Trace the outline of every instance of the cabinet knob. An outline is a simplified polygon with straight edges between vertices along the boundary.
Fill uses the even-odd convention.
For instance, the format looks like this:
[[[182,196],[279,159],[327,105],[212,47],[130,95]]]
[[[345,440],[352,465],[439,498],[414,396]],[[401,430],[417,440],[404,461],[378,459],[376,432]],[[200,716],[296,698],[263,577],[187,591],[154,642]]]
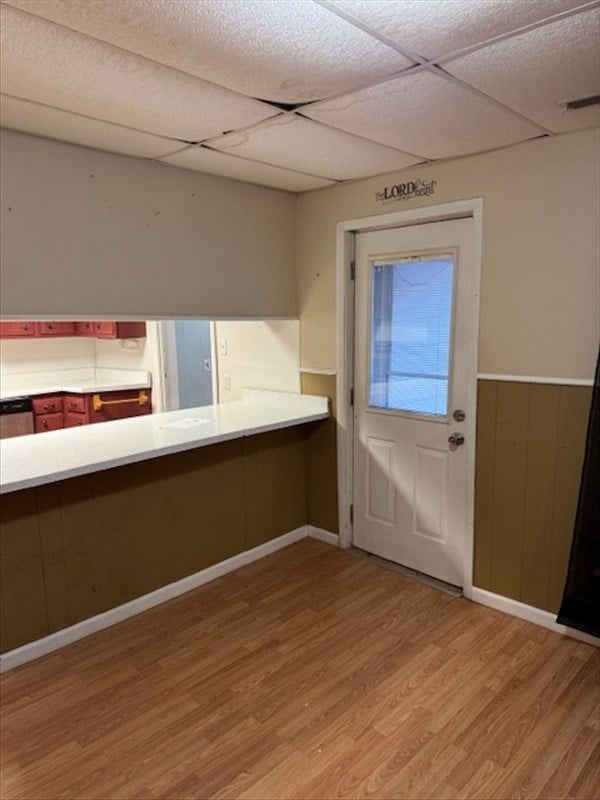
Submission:
[[[22,327],[22,329],[27,331],[28,329],[29,331],[29,326],[27,324],[23,324]]]

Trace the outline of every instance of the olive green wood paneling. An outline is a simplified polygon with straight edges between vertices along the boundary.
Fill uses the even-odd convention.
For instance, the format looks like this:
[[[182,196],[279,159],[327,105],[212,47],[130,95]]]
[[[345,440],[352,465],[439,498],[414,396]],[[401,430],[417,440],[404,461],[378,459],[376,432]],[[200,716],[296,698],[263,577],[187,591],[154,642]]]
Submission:
[[[497,383],[490,381],[480,381],[478,387],[478,407],[479,411],[477,424],[476,449],[475,529],[476,531],[474,553],[474,581],[477,586],[491,587],[492,579],[493,504],[494,498],[494,470],[495,462]]]
[[[2,610],[2,640],[8,650],[48,634],[49,630],[44,591],[44,575],[35,490],[28,490],[16,494],[8,503],[3,499],[1,506],[2,518],[0,541],[0,599]]]
[[[560,387],[551,385],[531,386],[527,444],[526,496],[524,518],[524,533],[521,584],[521,601],[529,605],[546,609],[550,607],[551,548],[549,543],[554,521],[554,491],[558,426],[557,428]]]
[[[556,458],[556,473],[554,497],[555,507],[554,522],[551,534],[551,545],[552,551],[550,581],[550,607],[554,610],[558,610],[563,594],[571,546],[582,469],[585,452],[585,442],[592,395],[592,389],[585,387],[568,387],[563,386],[560,390],[558,427],[558,446]]]
[[[303,427],[294,427],[95,473],[2,497],[2,652],[107,610],[307,523],[306,471],[306,435]]]
[[[332,416],[328,419],[310,426],[307,438],[307,458],[308,480],[307,491],[309,523],[328,531],[337,533],[339,529],[338,513],[337,468],[336,376],[313,373],[302,373],[301,378],[302,393],[328,397]]]
[[[492,548],[492,581],[497,593],[511,597],[521,596],[521,563],[522,555],[526,476],[527,472],[527,435],[529,415],[529,385],[518,383],[499,383],[497,387],[496,440],[494,456],[494,488]]]
[[[284,437],[278,432],[264,434],[259,441],[255,438],[254,444],[256,448],[252,459],[247,461],[256,474],[257,522],[254,537],[250,537],[251,528],[249,529],[245,547],[250,548],[269,540],[286,531],[293,530],[307,522],[307,471],[305,441],[307,433],[301,428],[296,427],[288,430]]]
[[[476,511],[474,585],[542,609],[557,612],[561,600],[570,552],[585,445],[592,388],[509,382],[480,381],[477,430]]]

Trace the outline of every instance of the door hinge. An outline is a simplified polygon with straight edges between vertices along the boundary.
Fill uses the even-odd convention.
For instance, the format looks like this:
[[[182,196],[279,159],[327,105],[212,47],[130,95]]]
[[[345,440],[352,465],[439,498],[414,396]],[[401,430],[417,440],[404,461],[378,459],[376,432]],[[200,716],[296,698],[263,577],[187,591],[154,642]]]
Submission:
[[[350,406],[353,407],[354,407],[354,390],[353,386],[350,390]]]
[[[356,276],[356,267],[355,262],[353,259],[350,264],[350,277],[352,281],[354,281]]]
[[[351,505],[350,506],[350,523],[353,524],[354,520],[354,508],[353,504]]]

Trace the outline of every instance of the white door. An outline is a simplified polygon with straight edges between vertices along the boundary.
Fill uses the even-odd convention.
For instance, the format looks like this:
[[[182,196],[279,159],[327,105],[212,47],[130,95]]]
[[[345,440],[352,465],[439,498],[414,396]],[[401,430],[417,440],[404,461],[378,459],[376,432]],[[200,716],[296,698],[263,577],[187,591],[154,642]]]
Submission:
[[[473,480],[473,468],[464,439],[474,436],[476,347],[478,330],[475,273],[476,265],[472,219],[459,219],[356,235],[355,395],[354,546],[458,586],[462,586],[469,533],[468,482]]]

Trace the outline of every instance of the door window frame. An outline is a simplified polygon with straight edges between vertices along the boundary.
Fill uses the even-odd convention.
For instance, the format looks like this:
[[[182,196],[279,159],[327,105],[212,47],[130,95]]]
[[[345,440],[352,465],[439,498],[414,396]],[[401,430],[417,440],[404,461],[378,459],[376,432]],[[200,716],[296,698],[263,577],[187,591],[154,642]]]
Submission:
[[[400,211],[340,221],[336,226],[336,337],[337,445],[337,470],[339,527],[339,545],[345,548],[352,546],[353,532],[350,510],[354,502],[354,409],[351,404],[351,395],[354,389],[355,336],[355,282],[351,276],[355,257],[355,240],[356,234],[451,220],[469,218],[473,220],[473,239],[475,263],[471,297],[471,313],[475,322],[469,355],[470,370],[468,415],[465,424],[468,478],[466,505],[467,524],[465,556],[463,567],[463,595],[471,599],[473,580],[475,473],[477,382],[482,243],[483,199],[479,197]]]

